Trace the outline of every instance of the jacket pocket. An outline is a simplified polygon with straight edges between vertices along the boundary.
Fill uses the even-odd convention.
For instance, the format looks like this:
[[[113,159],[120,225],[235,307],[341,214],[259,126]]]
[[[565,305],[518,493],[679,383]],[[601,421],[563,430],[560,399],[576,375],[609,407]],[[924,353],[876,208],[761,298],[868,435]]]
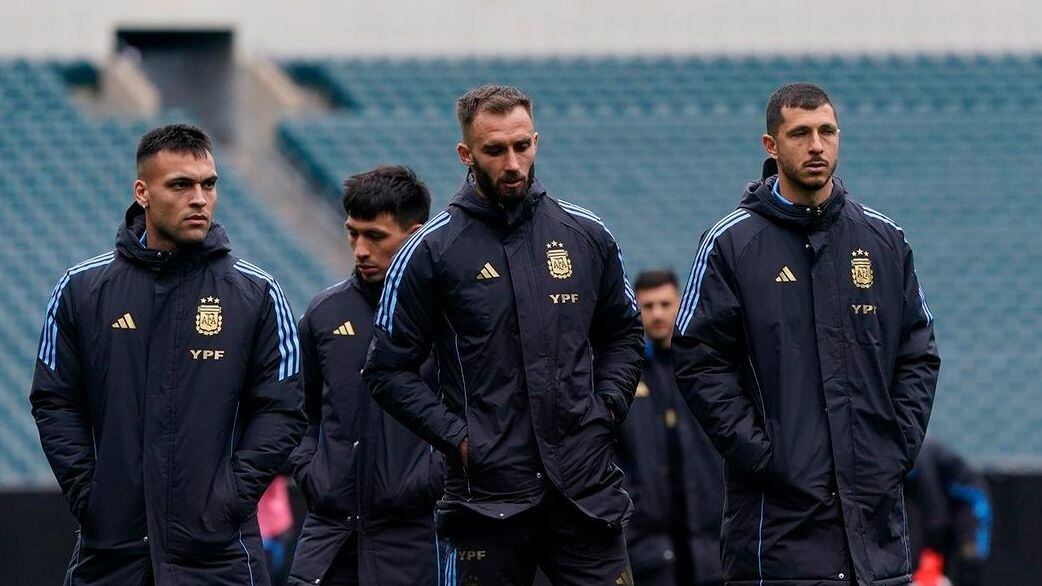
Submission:
[[[237,485],[229,463],[225,463],[215,477],[208,502],[204,505],[200,520],[200,525],[203,531],[193,537],[201,543],[213,543],[229,541],[237,532],[245,514],[240,512],[242,508],[238,494]]]

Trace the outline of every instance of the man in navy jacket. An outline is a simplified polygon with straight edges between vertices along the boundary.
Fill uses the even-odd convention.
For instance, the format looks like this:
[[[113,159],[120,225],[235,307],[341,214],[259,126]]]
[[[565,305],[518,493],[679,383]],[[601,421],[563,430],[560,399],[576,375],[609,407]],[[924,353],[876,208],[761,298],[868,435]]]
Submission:
[[[256,585],[269,583],[255,513],[257,501],[299,440],[305,426],[298,376],[300,358],[292,312],[277,282],[265,271],[231,255],[226,231],[213,221],[217,177],[209,138],[189,125],[172,125],[148,132],[138,145],[135,199],[117,233],[116,250],[71,267],[56,285],[48,305],[30,398],[44,451],[81,530],[66,576],[65,584],[122,586],[147,584]]]
[[[355,175],[346,182],[343,203],[347,216],[346,227],[356,269],[350,278],[316,295],[299,323],[305,403],[310,425],[303,441],[291,458],[295,476],[310,508],[296,549],[290,583],[331,585],[364,584],[419,586],[436,584],[439,565],[435,543],[434,506],[442,491],[442,457],[425,442],[381,410],[374,402],[360,375],[373,334],[373,318],[392,256],[429,217],[430,199],[428,190],[410,169],[391,165]],[[432,363],[425,374],[434,379]]]
[[[678,280],[671,270],[649,270],[640,274],[634,284],[646,334],[646,366],[617,445],[620,464],[626,475],[626,485],[634,503],[634,513],[626,528],[627,542],[636,583],[662,586],[719,585],[721,581],[720,554],[720,526],[723,507],[723,467],[721,458],[683,401],[676,385],[671,339],[681,298]]]
[[[639,313],[625,277],[620,249],[601,221],[588,210],[552,198],[532,174],[539,136],[534,130],[529,97],[509,86],[484,86],[466,93],[456,105],[464,136],[457,153],[470,172],[447,209],[433,218],[406,243],[391,265],[376,318],[376,332],[364,376],[379,404],[447,456],[445,496],[439,506],[439,529],[452,548],[446,557],[448,583],[529,584],[538,565],[555,584],[622,584],[631,582],[621,525],[632,505],[622,486],[622,472],[612,461],[612,434],[625,417],[641,372],[643,339]],[[440,398],[423,383],[418,370],[434,346],[441,369]]]
[[[884,215],[851,199],[834,172],[838,156],[839,130],[836,112],[824,91],[810,84],[792,84],[779,89],[769,100],[764,145],[778,172],[748,187],[739,207],[703,234],[680,310],[674,340],[679,388],[725,461],[727,498],[723,524],[723,571],[727,585],[852,584],[884,586],[909,583],[911,570],[902,485],[922,444],[932,405],[940,362],[934,340],[933,318],[916,276],[911,250],[900,227]]]

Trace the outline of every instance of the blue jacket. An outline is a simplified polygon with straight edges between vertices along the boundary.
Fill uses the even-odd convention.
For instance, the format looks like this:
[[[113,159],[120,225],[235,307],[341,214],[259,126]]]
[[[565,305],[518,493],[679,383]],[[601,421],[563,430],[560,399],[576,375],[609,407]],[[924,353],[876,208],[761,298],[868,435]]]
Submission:
[[[144,211],[134,203],[117,235],[116,250],[76,265],[64,273],[50,298],[30,398],[45,453],[80,528],[79,540],[67,576],[67,584],[141,584],[150,565],[157,584],[262,584],[267,582],[255,513],[257,500],[298,442],[305,426],[298,376],[299,354],[292,314],[277,282],[264,271],[231,255],[223,227],[214,223],[203,244],[167,253],[143,247]]]
[[[306,411],[311,425],[291,459],[295,478],[310,508],[295,551],[290,584],[313,584],[326,573],[338,551],[353,533],[358,535],[359,581],[364,584],[434,585],[438,568],[433,521],[434,506],[443,489],[442,455],[377,407],[360,377],[373,331],[373,318],[381,289],[355,276],[316,295],[299,323]],[[436,368],[432,361],[424,369],[429,382],[436,381]]]
[[[590,212],[550,197],[537,181],[519,205],[506,210],[479,196],[469,176],[446,210],[433,218],[405,244],[393,260],[376,319],[376,332],[364,375],[380,405],[447,455],[446,499],[485,515],[503,519],[537,504],[549,482],[591,517],[616,528],[629,511],[630,501],[622,486],[622,473],[611,460],[613,422],[624,419],[640,374],[643,342],[639,313],[625,277],[619,247],[599,219]],[[429,390],[417,372],[433,346],[441,366],[440,397]],[[464,469],[456,446],[469,435],[470,459]]]
[[[818,208],[784,204],[772,192],[777,176],[749,185],[739,207],[703,235],[679,313],[674,341],[679,389],[726,462],[726,500],[723,528],[723,570],[727,584],[849,584],[852,569],[860,584],[907,584],[911,570],[902,486],[922,443],[931,409],[940,363],[934,339],[933,318],[918,283],[910,248],[901,229],[891,219],[851,199],[837,177],[832,195]]]

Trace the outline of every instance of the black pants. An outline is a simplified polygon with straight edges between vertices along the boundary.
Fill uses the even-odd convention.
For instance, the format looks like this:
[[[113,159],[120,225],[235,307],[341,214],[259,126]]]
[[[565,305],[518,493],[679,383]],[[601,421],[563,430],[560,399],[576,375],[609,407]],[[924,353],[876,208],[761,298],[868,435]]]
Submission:
[[[442,557],[444,582],[447,586],[531,586],[538,566],[554,586],[633,585],[622,529],[606,529],[602,523],[592,521],[561,496],[552,492],[538,506],[510,518],[501,520],[484,516],[456,504],[441,504],[438,513],[438,533],[447,543],[447,550]]]
[[[353,533],[340,549],[329,568],[324,575],[321,582],[322,586],[359,586],[359,569],[358,540],[357,533]]]

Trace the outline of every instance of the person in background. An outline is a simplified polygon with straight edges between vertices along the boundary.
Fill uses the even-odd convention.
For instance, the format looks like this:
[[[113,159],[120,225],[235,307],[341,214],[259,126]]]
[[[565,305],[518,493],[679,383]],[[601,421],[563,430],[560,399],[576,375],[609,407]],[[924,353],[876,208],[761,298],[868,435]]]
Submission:
[[[992,518],[991,500],[986,481],[957,454],[942,443],[928,438],[924,444],[914,469],[906,476],[905,490],[909,503],[909,521],[913,558],[920,561],[914,577],[917,584],[932,586],[942,573],[961,586],[976,586],[982,584],[982,566],[990,554]]]
[[[634,502],[634,515],[625,529],[635,583],[659,586],[720,585],[722,581],[720,558],[720,528],[723,505],[723,464],[721,458],[683,401],[676,384],[671,339],[681,297],[677,276],[670,270],[649,270],[640,274],[634,284],[637,301],[642,313],[646,339],[645,354],[647,361],[616,450],[620,465],[626,473],[627,488]]]
[[[277,586],[285,583],[288,576],[289,565],[288,564],[296,538],[293,512],[287,485],[288,481],[286,476],[280,475],[273,480],[258,503],[257,517],[268,569],[273,585]]]

